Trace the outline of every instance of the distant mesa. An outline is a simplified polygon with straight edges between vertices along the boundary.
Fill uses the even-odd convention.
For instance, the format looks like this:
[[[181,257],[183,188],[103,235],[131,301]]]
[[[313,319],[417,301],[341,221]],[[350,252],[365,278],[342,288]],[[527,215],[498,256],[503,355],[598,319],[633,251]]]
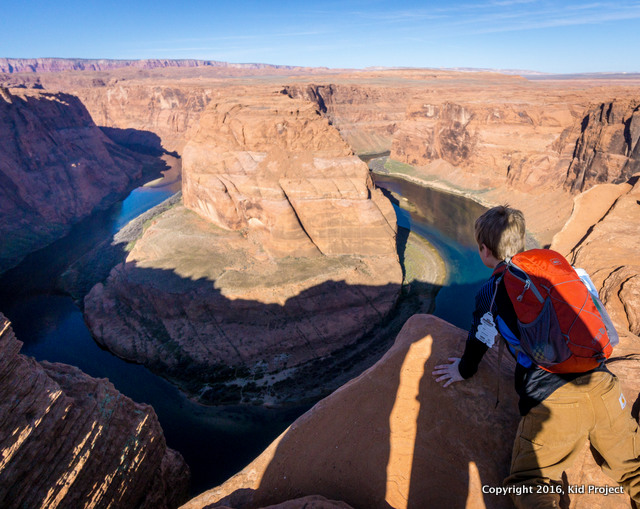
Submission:
[[[255,63],[229,63],[220,61],[188,59],[148,59],[132,60],[110,59],[83,59],[61,58],[0,58],[0,73],[26,73],[76,71],[107,71],[129,67],[141,69],[211,67],[246,69],[275,69],[290,70],[303,69],[303,67],[275,65]]]

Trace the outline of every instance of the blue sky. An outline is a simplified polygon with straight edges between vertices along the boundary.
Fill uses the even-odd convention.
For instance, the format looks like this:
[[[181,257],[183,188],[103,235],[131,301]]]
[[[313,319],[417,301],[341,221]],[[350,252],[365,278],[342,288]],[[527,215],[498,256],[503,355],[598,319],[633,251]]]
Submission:
[[[67,0],[62,2],[23,0],[5,3],[0,21],[0,57],[57,57],[135,59],[140,58],[189,58],[339,68],[360,68],[372,66],[463,67],[534,70],[560,73],[583,72],[640,72],[640,1],[597,1],[593,2],[532,0],[436,1],[332,1],[306,2],[296,1],[190,0],[177,1]]]

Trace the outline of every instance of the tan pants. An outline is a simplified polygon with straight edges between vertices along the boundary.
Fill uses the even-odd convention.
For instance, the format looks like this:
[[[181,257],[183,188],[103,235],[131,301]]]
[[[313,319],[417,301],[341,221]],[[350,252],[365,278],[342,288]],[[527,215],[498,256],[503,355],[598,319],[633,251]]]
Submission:
[[[510,475],[505,480],[505,485],[520,490],[521,495],[511,495],[517,508],[536,508],[559,507],[562,473],[571,465],[587,439],[603,458],[602,470],[621,485],[634,502],[640,503],[640,433],[637,423],[630,413],[631,401],[625,401],[617,378],[606,372],[596,372],[579,378],[559,388],[521,419],[514,445]]]

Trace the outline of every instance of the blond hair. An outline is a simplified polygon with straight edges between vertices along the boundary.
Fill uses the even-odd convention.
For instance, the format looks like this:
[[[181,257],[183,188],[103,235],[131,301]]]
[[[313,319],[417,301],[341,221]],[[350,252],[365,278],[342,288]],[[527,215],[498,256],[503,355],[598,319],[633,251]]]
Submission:
[[[493,207],[478,217],[475,223],[475,238],[480,247],[483,243],[492,252],[493,256],[499,260],[504,260],[512,257],[516,254],[525,250],[525,222],[523,213],[519,210],[511,208],[507,205]]]

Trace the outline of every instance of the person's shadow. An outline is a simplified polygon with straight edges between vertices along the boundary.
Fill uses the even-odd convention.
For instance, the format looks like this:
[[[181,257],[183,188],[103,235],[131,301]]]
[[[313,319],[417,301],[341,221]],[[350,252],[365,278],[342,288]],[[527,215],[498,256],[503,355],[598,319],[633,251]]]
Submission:
[[[403,327],[403,340],[395,344],[380,362],[321,402],[299,419],[257,460],[217,490],[219,496],[200,497],[186,507],[263,507],[317,493],[331,500],[340,500],[355,508],[405,508],[512,507],[508,497],[483,493],[483,489],[500,487],[507,472],[518,417],[514,392],[511,386],[513,362],[505,357],[500,368],[501,405],[495,410],[497,363],[497,352],[489,351],[477,376],[469,381],[443,389],[432,377],[433,368],[463,349],[467,333],[431,315],[413,315]]]

